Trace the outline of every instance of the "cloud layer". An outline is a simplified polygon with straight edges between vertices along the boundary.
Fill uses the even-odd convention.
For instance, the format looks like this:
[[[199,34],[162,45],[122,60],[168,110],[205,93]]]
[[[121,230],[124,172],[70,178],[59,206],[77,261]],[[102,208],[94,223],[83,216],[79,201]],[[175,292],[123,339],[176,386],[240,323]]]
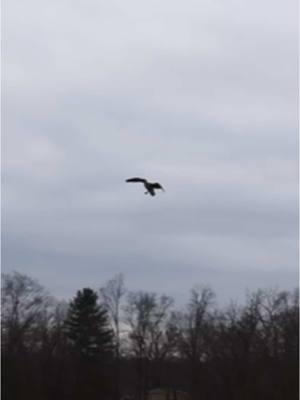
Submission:
[[[217,1],[158,2],[118,1],[53,1],[49,3],[31,0],[23,4],[12,0],[4,6],[3,69],[3,271],[15,269],[36,277],[57,296],[68,297],[84,285],[101,286],[105,280],[120,272],[124,273],[129,287],[168,292],[179,298],[197,282],[211,285],[221,300],[242,296],[245,290],[268,286],[290,288],[296,285],[298,274],[298,208],[297,61],[297,4],[294,0],[287,4],[277,1],[253,1],[247,7],[234,0],[224,3]],[[168,191],[154,198],[144,197],[142,187],[123,183],[127,177],[138,175],[161,181]]]

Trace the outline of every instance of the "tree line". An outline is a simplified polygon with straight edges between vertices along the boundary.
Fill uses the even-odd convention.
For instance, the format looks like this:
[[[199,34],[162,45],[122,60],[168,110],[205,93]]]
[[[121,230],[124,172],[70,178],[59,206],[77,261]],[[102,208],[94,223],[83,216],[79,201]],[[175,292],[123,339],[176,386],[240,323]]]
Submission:
[[[98,289],[81,288],[69,302],[55,300],[36,280],[17,272],[2,275],[1,311],[2,359],[2,395],[4,400],[34,399],[96,399],[119,400],[127,397],[136,400],[145,400],[148,390],[155,388],[185,391],[191,400],[241,400],[268,400],[299,399],[299,293],[297,289],[293,291],[261,290],[247,294],[243,305],[232,303],[226,308],[217,307],[214,293],[209,287],[199,286],[192,289],[187,304],[180,309],[176,308],[172,297],[144,291],[130,292],[126,289],[122,275],[118,275]]]

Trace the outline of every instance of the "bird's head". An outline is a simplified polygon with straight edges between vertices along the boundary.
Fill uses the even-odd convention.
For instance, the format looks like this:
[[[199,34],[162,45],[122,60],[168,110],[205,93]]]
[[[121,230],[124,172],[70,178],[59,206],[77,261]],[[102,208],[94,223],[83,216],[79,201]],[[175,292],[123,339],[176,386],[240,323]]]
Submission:
[[[165,190],[161,184],[157,182],[156,182],[152,184],[152,187],[155,189],[159,189],[165,192]]]

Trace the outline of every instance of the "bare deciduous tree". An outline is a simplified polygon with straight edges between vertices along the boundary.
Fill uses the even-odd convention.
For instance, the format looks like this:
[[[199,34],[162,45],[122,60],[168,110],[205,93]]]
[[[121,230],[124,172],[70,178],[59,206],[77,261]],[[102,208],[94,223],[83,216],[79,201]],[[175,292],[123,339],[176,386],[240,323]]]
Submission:
[[[177,320],[179,332],[178,348],[181,357],[187,361],[190,386],[190,390],[193,398],[197,398],[201,384],[201,379],[203,379],[203,375],[201,369],[207,358],[208,352],[208,343],[207,339],[210,332],[210,309],[214,300],[214,294],[210,288],[198,286],[192,289],[189,303],[185,312],[178,313]]]
[[[113,329],[115,333],[115,399],[118,400],[120,397],[120,361],[121,339],[121,312],[122,300],[126,292],[124,282],[124,278],[122,274],[117,274],[113,279],[109,280],[105,286],[100,289],[100,295],[102,299],[103,303],[107,310],[109,314]]]
[[[125,310],[127,323],[130,329],[129,340],[130,338],[130,349],[137,362],[138,390],[138,397],[142,399],[149,384],[149,366],[151,362],[158,366],[167,356],[172,349],[174,342],[174,336],[172,332],[171,316],[170,311],[173,304],[173,298],[166,296],[158,297],[155,293],[139,292],[135,293],[130,293],[128,297],[128,302]],[[155,370],[158,373],[162,371]]]
[[[31,346],[36,347],[40,345],[40,335],[42,330],[47,328],[47,325],[52,318],[53,306],[53,300],[42,286],[36,281],[19,273],[15,272],[11,274],[2,274],[2,290],[1,294],[2,310],[2,335],[4,347],[10,352],[16,352],[23,347]]]

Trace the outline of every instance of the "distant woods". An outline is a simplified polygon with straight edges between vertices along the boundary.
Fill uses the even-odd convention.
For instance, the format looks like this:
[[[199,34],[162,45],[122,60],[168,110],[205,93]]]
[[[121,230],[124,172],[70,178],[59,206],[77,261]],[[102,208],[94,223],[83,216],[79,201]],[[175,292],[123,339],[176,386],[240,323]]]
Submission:
[[[69,302],[58,302],[34,279],[18,273],[2,274],[2,311],[1,315],[2,351],[2,400],[45,399],[105,399],[117,400],[128,397],[137,400],[146,400],[149,389],[162,388],[171,391],[180,390],[186,392],[191,400],[239,400],[271,400],[298,399],[299,337],[299,303],[298,290],[287,292],[260,290],[248,295],[243,305],[232,304],[225,309],[217,308],[213,291],[207,287],[196,287],[191,290],[188,303],[180,309],[175,308],[174,300],[169,296],[146,292],[127,292],[122,274],[118,275],[104,285],[100,283],[98,289],[80,288]]]

